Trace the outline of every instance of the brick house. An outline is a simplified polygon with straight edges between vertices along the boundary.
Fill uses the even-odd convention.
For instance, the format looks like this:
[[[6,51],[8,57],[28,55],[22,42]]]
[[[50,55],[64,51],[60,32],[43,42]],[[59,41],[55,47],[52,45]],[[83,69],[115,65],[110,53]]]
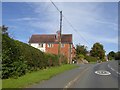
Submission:
[[[44,35],[44,34],[41,35],[37,34],[39,35],[35,34],[37,35],[32,35],[28,43],[30,43],[28,44],[42,51],[43,52],[54,54],[58,55],[56,54],[58,54],[58,49],[60,37],[60,33],[58,30],[56,34],[48,34]],[[73,57],[74,59],[75,55],[75,49],[73,45],[72,38],[72,34],[62,34],[61,37],[61,54],[62,54],[67,57],[68,61],[68,63],[71,63]]]

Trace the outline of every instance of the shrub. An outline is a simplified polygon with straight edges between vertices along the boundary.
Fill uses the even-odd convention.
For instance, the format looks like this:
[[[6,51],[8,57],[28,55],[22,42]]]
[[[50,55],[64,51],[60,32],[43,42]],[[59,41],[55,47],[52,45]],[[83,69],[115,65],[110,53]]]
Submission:
[[[15,77],[20,76],[24,74],[25,74],[26,70],[26,65],[23,59],[24,58],[20,58],[22,57],[19,51],[19,49],[14,42],[14,40],[10,38],[6,35],[3,35],[2,40],[2,47],[3,45],[2,50],[2,78]]]
[[[61,55],[61,63],[63,64],[67,64],[68,62],[67,61],[67,57],[63,55]]]
[[[3,47],[2,48],[2,78],[7,78],[12,77],[16,78],[22,75],[26,74],[26,72],[29,72],[45,68],[49,66],[49,67],[54,66],[60,65],[59,64],[59,60],[57,55],[49,54],[44,53],[37,49],[19,41],[12,39],[8,36],[3,34],[2,43]],[[65,58],[62,58],[63,62]]]
[[[45,59],[47,62],[47,66],[51,67],[49,66],[55,66],[59,65],[59,60],[58,55],[57,55],[46,53],[45,58]]]
[[[89,62],[96,62],[98,59],[95,57],[90,56],[86,56],[85,59]]]

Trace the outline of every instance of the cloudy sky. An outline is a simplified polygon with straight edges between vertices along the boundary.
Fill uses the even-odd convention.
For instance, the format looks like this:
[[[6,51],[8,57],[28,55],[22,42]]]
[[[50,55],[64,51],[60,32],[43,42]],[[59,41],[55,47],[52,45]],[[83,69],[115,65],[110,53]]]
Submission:
[[[64,34],[73,34],[73,41],[74,45],[79,44],[86,45],[88,48],[89,51],[95,42],[99,42],[104,45],[104,49],[105,49],[107,54],[111,50],[116,51],[118,50],[118,3],[116,2],[55,2],[56,6],[61,10],[63,11],[63,15],[64,15],[63,19],[62,32]],[[59,31],[59,17],[60,17],[59,13],[56,9],[52,4],[51,2],[3,2],[2,5],[2,16],[3,22],[1,23],[9,27],[9,32],[11,37],[13,37],[13,38],[21,41],[27,43],[32,34],[55,34],[58,29]],[[69,23],[67,21],[68,19]],[[71,23],[72,27],[70,25]]]

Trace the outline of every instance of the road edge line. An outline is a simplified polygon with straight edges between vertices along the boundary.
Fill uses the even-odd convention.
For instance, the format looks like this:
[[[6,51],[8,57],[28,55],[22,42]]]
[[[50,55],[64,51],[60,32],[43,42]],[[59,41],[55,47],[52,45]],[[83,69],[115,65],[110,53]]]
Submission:
[[[108,66],[107,64],[108,68],[115,72],[119,75],[120,75],[120,73],[114,69],[108,64]]]
[[[63,90],[67,89],[68,88],[80,78],[83,74],[84,73],[90,68],[88,66],[87,69],[86,67],[84,71],[83,71],[77,76],[72,80],[69,82],[67,84],[64,88]]]

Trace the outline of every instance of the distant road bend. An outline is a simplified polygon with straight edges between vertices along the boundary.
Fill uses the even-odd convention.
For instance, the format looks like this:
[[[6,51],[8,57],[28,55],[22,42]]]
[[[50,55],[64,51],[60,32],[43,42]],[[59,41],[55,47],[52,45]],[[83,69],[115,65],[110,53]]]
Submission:
[[[118,88],[120,86],[118,82],[120,78],[117,78],[120,76],[120,72],[117,71],[120,71],[120,67],[118,65],[118,61],[108,61],[108,62],[93,64],[80,64],[78,65],[79,67],[75,69],[70,70],[55,76],[49,80],[47,80],[32,86],[29,88]]]

